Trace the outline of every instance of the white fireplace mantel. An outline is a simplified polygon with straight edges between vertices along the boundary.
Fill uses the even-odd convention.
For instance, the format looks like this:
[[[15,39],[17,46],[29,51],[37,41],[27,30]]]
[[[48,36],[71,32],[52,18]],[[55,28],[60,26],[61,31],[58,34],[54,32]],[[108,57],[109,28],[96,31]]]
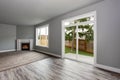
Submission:
[[[30,43],[30,50],[33,50],[33,39],[18,39],[16,40],[17,42],[17,51],[21,51],[21,43]]]

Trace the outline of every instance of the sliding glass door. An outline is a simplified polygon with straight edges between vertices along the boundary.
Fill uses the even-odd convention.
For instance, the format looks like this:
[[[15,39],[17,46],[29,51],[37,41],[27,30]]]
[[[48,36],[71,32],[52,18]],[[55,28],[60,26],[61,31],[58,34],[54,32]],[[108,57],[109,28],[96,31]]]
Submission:
[[[64,41],[64,57],[72,59],[81,61],[86,62],[92,64],[94,63],[94,32],[95,20],[95,16],[93,15],[89,15],[87,16],[82,17],[78,18],[80,17],[77,18],[64,21],[63,25],[65,26],[63,26],[64,32],[64,39],[63,37]]]

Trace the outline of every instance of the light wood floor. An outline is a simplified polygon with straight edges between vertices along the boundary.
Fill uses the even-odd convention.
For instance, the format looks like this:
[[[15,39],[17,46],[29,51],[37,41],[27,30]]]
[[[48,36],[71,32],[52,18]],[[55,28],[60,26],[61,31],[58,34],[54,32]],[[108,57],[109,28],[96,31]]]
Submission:
[[[32,63],[22,66],[17,67],[15,68],[0,72],[0,80],[120,80],[120,74],[115,73],[106,71],[99,69],[96,68],[90,65],[78,62],[72,61],[67,59],[63,59],[53,58],[52,57],[42,60]]]
[[[32,51],[13,51],[15,52],[10,52],[0,53],[0,71],[12,68],[22,65],[37,61],[39,61],[39,60],[47,58],[48,56],[42,53],[40,53]]]

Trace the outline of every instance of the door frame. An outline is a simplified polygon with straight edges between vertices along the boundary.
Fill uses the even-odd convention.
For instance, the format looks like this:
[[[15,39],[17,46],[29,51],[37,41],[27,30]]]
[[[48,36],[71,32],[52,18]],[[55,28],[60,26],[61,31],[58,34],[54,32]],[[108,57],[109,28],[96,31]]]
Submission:
[[[96,11],[91,11],[93,12],[86,13],[82,15],[77,16],[66,19],[62,20],[61,22],[62,26],[61,31],[62,35],[61,33],[62,37],[62,41],[61,39],[62,47],[61,45],[62,58],[65,58],[64,53],[65,55],[65,34],[64,30],[65,30],[64,22],[67,21],[71,21],[82,18],[87,17],[94,15],[95,18],[94,23],[94,28],[93,26],[94,32],[94,42],[93,40],[94,44],[93,47],[94,45],[94,52],[93,50],[94,54],[94,65],[98,64],[97,63],[97,15]]]

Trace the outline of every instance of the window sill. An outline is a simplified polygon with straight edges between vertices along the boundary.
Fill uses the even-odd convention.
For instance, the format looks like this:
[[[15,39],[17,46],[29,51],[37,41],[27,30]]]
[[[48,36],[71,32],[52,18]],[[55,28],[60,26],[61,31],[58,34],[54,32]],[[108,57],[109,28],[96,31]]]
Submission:
[[[36,47],[38,47],[49,48],[48,46],[42,46],[36,45]]]

